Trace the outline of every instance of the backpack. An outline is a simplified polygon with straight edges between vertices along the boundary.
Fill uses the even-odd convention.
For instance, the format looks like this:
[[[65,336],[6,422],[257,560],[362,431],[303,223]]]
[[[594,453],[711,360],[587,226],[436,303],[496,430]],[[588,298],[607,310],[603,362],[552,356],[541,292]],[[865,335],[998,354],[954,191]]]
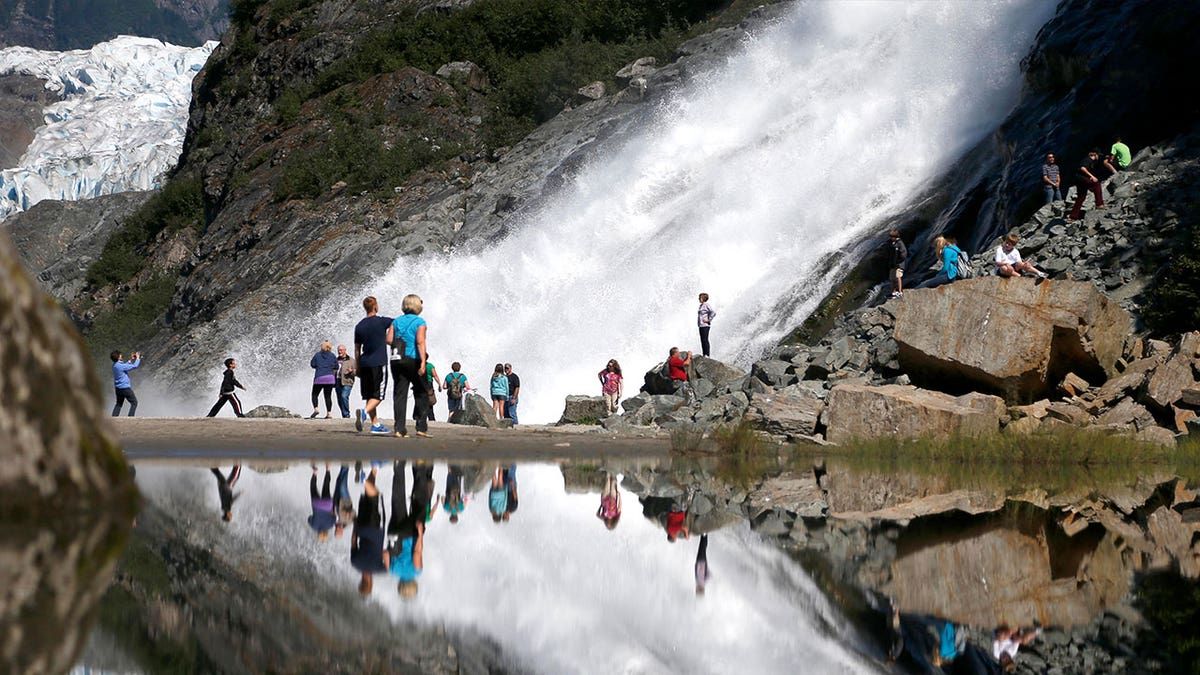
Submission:
[[[975,277],[975,272],[970,262],[968,253],[958,248],[958,257],[956,263],[956,279],[968,279]]]
[[[448,377],[447,388],[447,395],[450,400],[461,400],[463,393],[463,381],[465,378],[460,374],[452,374]]]

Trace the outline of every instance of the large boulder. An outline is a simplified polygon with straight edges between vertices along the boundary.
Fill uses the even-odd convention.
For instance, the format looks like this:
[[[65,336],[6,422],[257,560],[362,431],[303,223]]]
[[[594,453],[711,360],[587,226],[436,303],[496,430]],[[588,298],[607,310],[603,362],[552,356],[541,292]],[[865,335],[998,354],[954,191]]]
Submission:
[[[491,429],[499,429],[502,425],[496,416],[490,401],[476,394],[466,393],[463,398],[463,409],[454,412],[449,419],[449,423],[483,427]]]
[[[753,394],[750,398],[749,408],[743,417],[756,427],[771,434],[785,437],[790,440],[815,435],[821,414],[825,409],[825,403],[810,391],[794,384],[778,392],[763,394]]]
[[[1185,389],[1190,389],[1196,385],[1195,375],[1193,369],[1197,353],[1200,349],[1200,332],[1194,332],[1183,335],[1179,345],[1171,356],[1154,371],[1146,386],[1146,400],[1160,411],[1166,411],[1171,405],[1180,400]]]
[[[689,380],[697,392],[698,396],[703,397],[717,388],[744,377],[746,372],[712,358],[693,354],[691,366],[688,370]],[[674,395],[675,389],[673,381],[666,375],[665,362],[661,362],[646,373],[641,391],[653,395]]]
[[[835,444],[852,440],[882,437],[914,438],[924,436],[979,436],[997,432],[1001,416],[1008,415],[1004,401],[998,397],[975,393],[956,397],[907,385],[874,386],[846,384],[835,386],[829,394],[827,439]]]
[[[602,419],[608,416],[607,406],[603,397],[580,395],[567,395],[565,401],[564,411],[558,423],[559,425],[572,424],[596,424]]]
[[[959,281],[933,289],[909,291],[897,306],[894,338],[899,346],[899,364],[916,385],[963,390],[983,388],[1001,394],[1012,403],[1023,403],[1047,396],[1071,372],[1096,385],[1117,374],[1116,365],[1131,327],[1131,317],[1120,305],[1101,294],[1092,284],[1072,281],[1048,281],[1038,284],[1033,279],[989,277]]]

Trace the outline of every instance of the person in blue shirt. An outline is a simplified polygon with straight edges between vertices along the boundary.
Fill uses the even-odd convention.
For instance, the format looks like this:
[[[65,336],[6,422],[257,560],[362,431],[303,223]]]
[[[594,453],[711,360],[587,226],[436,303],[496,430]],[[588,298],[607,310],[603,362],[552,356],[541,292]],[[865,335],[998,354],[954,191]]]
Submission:
[[[414,400],[414,415],[417,437],[428,437],[429,397],[426,387],[427,352],[426,347],[427,323],[419,316],[424,306],[421,297],[410,293],[402,301],[402,316],[395,318],[386,333],[386,343],[391,346],[390,364],[393,381],[393,410],[395,421],[395,436],[400,438],[407,437],[406,415],[408,390],[410,386]]]
[[[405,504],[406,490],[404,472],[406,461],[398,460],[393,463],[393,479],[391,501],[392,514],[387,530],[387,557],[389,573],[398,579],[398,592],[402,598],[409,599],[416,596],[418,588],[417,580],[423,569],[423,539],[426,518],[424,513],[429,505],[425,492],[432,492],[432,466],[418,461],[412,468],[414,484],[411,506]]]
[[[958,247],[955,237],[937,237],[935,241],[935,253],[942,261],[942,266],[937,275],[916,287],[917,289],[932,288],[952,282],[958,277],[957,266],[959,255],[963,251]]]
[[[123,353],[115,350],[109,355],[113,363],[112,369],[116,399],[112,414],[113,418],[119,415],[125,400],[129,402],[128,417],[135,416],[138,403],[136,396],[133,391],[128,373],[140,366],[140,352],[134,352],[130,362],[122,362]]]

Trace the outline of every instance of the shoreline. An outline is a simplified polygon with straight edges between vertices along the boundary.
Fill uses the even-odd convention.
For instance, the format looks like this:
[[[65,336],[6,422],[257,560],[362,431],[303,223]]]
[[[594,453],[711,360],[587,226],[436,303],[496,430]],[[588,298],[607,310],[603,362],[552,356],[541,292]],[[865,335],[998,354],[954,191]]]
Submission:
[[[355,431],[353,419],[277,419],[113,417],[113,427],[129,462],[148,459],[251,458],[293,459],[384,458],[541,459],[591,457],[603,455],[633,457],[666,456],[670,451],[670,439],[663,436],[632,437],[628,435],[590,431],[599,427],[559,427],[543,425],[521,425],[514,429],[497,430],[438,422],[429,423],[430,438],[378,436]]]

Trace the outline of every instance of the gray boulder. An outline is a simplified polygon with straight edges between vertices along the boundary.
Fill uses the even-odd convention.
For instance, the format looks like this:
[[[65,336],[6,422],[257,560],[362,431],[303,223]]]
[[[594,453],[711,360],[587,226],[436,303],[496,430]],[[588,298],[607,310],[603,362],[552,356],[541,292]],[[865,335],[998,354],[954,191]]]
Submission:
[[[750,397],[750,404],[744,418],[757,428],[772,435],[785,437],[790,440],[815,435],[820,417],[825,408],[825,402],[804,389],[790,387],[786,390],[770,394],[756,394]]]
[[[1150,404],[1160,410],[1166,411],[1169,406],[1180,400],[1185,389],[1190,389],[1196,386],[1195,376],[1193,368],[1197,353],[1200,349],[1200,332],[1192,332],[1182,336],[1179,346],[1167,360],[1154,371],[1146,386],[1146,398]]]
[[[979,436],[998,432],[1000,419],[1008,413],[1004,401],[998,397],[975,393],[959,397],[903,385],[868,386],[862,385],[837,385],[830,391],[829,398],[827,439],[834,443],[889,436],[899,438],[967,436]]]
[[[898,305],[894,337],[899,347],[899,363],[915,383],[941,388],[950,383],[995,391],[1016,404],[1047,396],[1069,371],[1091,382],[1101,382],[1118,374],[1116,366],[1133,323],[1128,312],[1085,282],[1050,281],[1040,284],[1025,278],[1006,279],[991,276],[960,281],[936,288],[909,291]]]
[[[565,405],[563,413],[558,423],[559,425],[572,424],[595,424],[609,416],[604,398],[599,396],[573,395],[568,395],[565,400]]]
[[[452,82],[460,82],[477,91],[482,91],[490,85],[489,79],[485,71],[473,62],[467,61],[446,63],[435,72],[437,76]]]
[[[280,419],[297,418],[301,418],[301,416],[293,413],[286,408],[278,406],[268,405],[261,405],[245,413],[245,417],[250,418]]]
[[[466,393],[463,398],[463,409],[454,412],[450,417],[449,423],[483,427],[491,429],[502,428],[501,421],[497,419],[492,406],[488,400],[481,396],[471,393]],[[511,427],[511,420],[506,420]]]

